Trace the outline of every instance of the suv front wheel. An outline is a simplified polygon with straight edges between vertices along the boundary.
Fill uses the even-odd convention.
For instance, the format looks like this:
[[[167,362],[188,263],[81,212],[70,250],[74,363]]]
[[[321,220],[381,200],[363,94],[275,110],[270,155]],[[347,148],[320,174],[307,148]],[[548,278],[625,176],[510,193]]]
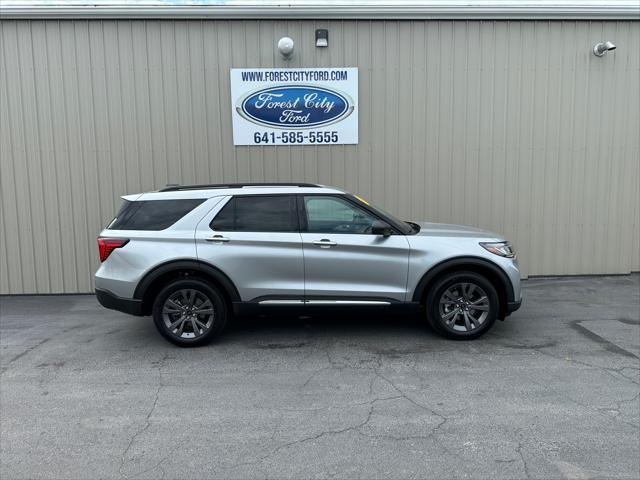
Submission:
[[[220,334],[226,324],[227,316],[227,310],[225,302],[222,296],[215,287],[199,279],[180,279],[170,283],[160,291],[155,300],[153,307],[153,319],[157,329],[164,338],[177,345],[185,347],[204,345]]]
[[[498,315],[499,303],[497,292],[493,285],[483,276],[473,272],[454,272],[441,277],[430,290],[426,299],[426,308],[427,320],[434,330],[444,336],[455,339],[474,339],[486,333],[494,323]]]

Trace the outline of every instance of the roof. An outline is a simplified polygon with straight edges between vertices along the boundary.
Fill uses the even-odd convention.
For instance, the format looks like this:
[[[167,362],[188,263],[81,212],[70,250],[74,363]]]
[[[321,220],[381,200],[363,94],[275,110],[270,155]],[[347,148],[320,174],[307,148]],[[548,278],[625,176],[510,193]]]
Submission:
[[[294,184],[292,183],[277,183],[260,183],[199,185],[169,186],[163,189],[156,191],[137,194],[126,195],[121,198],[129,201],[144,200],[177,199],[208,198],[216,196],[243,195],[276,194],[294,194],[324,193],[328,194],[345,193],[344,191],[334,187],[305,183]]]
[[[223,189],[246,188],[284,187],[308,187],[317,188],[322,186],[310,183],[277,183],[273,182],[271,183],[240,183],[218,184],[199,184],[189,185],[169,184],[165,187],[159,190],[160,192],[193,190],[212,189]]]
[[[636,0],[430,0],[321,0],[186,0],[39,0],[1,0],[0,13],[3,19],[22,18],[26,19],[41,18],[61,19],[70,18],[117,18],[218,19],[459,19],[530,19],[581,19],[640,20],[640,2]]]

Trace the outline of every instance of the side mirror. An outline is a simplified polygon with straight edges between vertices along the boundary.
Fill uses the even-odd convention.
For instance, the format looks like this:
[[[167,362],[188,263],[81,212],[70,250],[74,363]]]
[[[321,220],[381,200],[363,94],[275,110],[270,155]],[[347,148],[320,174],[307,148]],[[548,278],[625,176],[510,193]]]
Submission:
[[[372,224],[371,229],[372,234],[377,235],[381,235],[385,237],[389,236],[394,232],[390,225],[383,221],[379,220],[375,220]]]

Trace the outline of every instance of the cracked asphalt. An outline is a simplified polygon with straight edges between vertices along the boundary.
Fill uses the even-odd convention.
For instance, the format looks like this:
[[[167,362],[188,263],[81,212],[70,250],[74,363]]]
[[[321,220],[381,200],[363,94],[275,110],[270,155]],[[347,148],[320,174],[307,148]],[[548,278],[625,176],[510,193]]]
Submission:
[[[182,350],[163,341],[149,320],[102,309],[92,296],[0,297],[0,362],[1,478],[17,478],[369,478],[575,479],[640,478],[640,274],[631,276],[534,279],[524,282],[524,306],[478,341],[456,342],[442,339],[429,330],[420,318],[385,314],[310,318],[247,318],[234,321],[221,339],[208,347]]]

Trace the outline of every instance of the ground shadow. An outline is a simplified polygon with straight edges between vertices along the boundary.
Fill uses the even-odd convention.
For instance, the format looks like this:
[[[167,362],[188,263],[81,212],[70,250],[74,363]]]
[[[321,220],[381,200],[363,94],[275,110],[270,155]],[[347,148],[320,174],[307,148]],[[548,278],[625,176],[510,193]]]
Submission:
[[[419,315],[377,311],[369,312],[353,311],[355,312],[345,312],[325,313],[308,315],[284,314],[249,315],[233,318],[227,325],[225,333],[234,334],[241,334],[245,332],[258,333],[262,331],[271,331],[278,330],[282,332],[293,332],[311,329],[318,332],[333,333],[348,331],[356,332],[361,331],[371,332],[375,331],[386,332],[408,333],[423,332],[429,329],[425,319]]]

